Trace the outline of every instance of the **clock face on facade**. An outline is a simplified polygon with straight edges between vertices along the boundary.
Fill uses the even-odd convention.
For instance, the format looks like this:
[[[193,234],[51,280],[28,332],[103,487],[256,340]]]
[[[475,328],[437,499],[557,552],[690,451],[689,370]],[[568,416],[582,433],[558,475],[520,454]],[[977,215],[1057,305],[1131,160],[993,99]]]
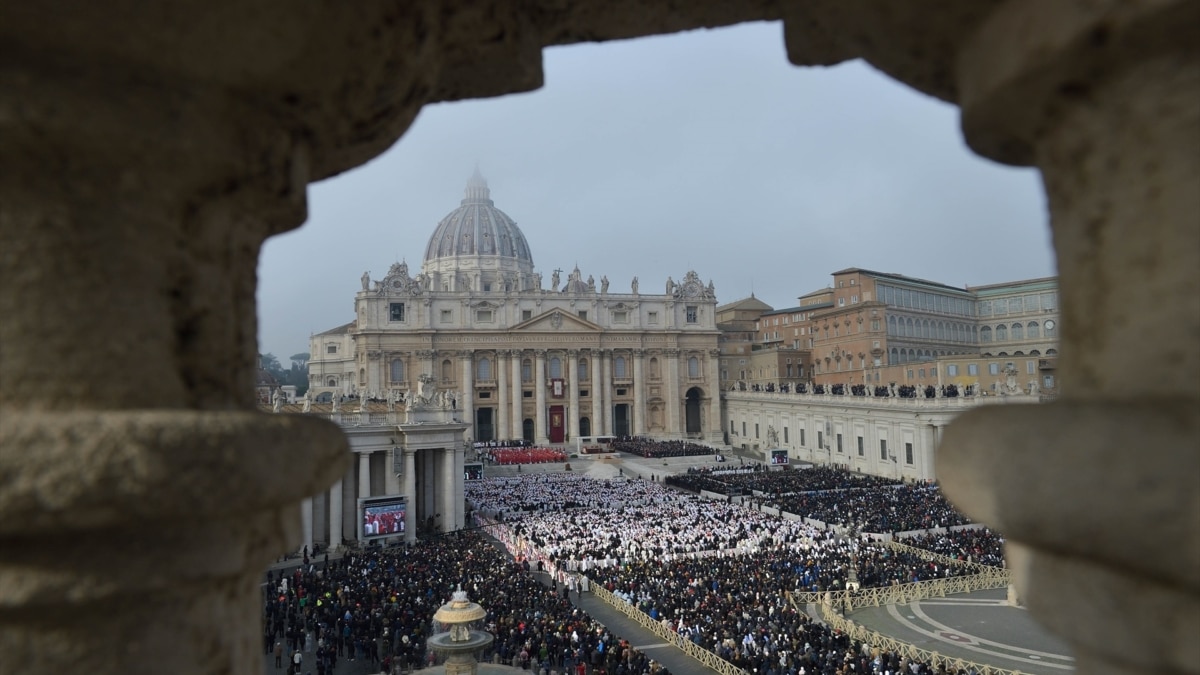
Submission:
[[[400,279],[394,279],[392,282],[392,286],[395,288],[399,288],[403,285]]]
[[[1044,327],[1048,330],[1052,330],[1054,329],[1056,324],[1054,320],[1047,320],[1044,325]]]

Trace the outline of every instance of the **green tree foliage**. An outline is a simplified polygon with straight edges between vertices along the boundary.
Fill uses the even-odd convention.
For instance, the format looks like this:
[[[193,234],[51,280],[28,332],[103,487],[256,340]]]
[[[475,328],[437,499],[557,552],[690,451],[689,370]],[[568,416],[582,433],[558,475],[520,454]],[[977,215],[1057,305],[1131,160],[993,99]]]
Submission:
[[[298,396],[303,396],[309,387],[308,380],[308,360],[310,355],[306,353],[293,354],[290,358],[291,362],[291,368],[285,368],[276,356],[270,353],[261,354],[262,367],[271,374],[280,385],[295,385]]]

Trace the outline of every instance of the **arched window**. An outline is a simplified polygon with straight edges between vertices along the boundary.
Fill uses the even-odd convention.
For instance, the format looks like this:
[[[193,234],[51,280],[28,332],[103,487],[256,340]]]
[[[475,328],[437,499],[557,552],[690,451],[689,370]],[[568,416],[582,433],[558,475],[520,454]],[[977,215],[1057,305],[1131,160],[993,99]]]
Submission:
[[[441,378],[443,382],[449,382],[453,380],[453,367],[452,362],[448,359],[442,361],[441,366]]]
[[[1011,327],[1011,335],[1012,339],[1019,340],[1024,338],[1024,334],[1023,325],[1020,323],[1014,323]]]
[[[1045,352],[1047,356],[1053,356],[1057,355],[1057,350],[1055,349],[1049,349]]]
[[[696,378],[700,377],[700,369],[698,357],[693,356],[688,358],[688,378]]]
[[[931,337],[930,334],[929,324],[928,320],[924,320],[920,322],[920,330],[922,338],[927,338]]]
[[[560,358],[556,357],[552,357],[549,362],[549,376],[552,378],[562,378],[562,364]]]
[[[485,357],[479,360],[476,365],[476,379],[482,381],[488,381],[492,380],[492,374],[491,361]]]
[[[1038,356],[1040,355],[1040,351],[1036,349],[1030,351],[1030,355],[1033,356]]]
[[[1026,331],[1027,337],[1031,339],[1035,339],[1040,337],[1040,331],[1038,322],[1034,321],[1030,321],[1026,327]]]
[[[577,372],[577,377],[580,382],[585,382],[589,380],[589,368],[587,359],[583,358],[578,359]]]
[[[336,387],[337,385],[337,381],[336,379],[331,377],[327,380],[326,385],[329,387]]]
[[[989,326],[985,326],[980,328],[979,335],[979,341],[982,343],[987,343],[992,341],[992,330]]]
[[[889,358],[889,365],[895,365],[899,363],[898,350],[894,347],[890,349]]]
[[[659,363],[658,359],[652,357],[649,362],[649,366],[650,378],[654,380],[660,379],[660,374]],[[743,377],[740,379],[745,379],[743,374]]]
[[[622,356],[616,356],[613,361],[613,376],[618,379],[623,379],[627,377],[626,372],[626,359]]]
[[[403,360],[397,359],[391,362],[390,369],[390,382],[405,382],[405,365]]]
[[[911,337],[915,337],[916,333],[915,332],[914,322],[912,318],[908,318],[906,321],[906,330],[905,335]]]
[[[531,360],[525,359],[522,363],[521,374],[522,382],[531,382],[533,379],[533,365]]]
[[[995,338],[997,342],[1002,342],[1008,340],[1008,328],[1002,324],[997,326],[995,330]]]
[[[888,316],[888,335],[897,335],[896,316]]]
[[[366,378],[365,369],[360,369],[359,374],[359,386],[365,386],[366,382]]]

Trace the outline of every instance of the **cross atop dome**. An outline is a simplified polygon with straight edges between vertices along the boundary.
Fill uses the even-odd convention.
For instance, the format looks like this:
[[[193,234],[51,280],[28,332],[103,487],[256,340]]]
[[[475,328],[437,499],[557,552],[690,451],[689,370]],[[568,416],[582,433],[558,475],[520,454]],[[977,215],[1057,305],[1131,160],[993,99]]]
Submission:
[[[465,196],[461,203],[465,205],[474,203],[479,204],[493,205],[486,179],[482,175],[477,164],[472,175],[468,181],[465,191]]]

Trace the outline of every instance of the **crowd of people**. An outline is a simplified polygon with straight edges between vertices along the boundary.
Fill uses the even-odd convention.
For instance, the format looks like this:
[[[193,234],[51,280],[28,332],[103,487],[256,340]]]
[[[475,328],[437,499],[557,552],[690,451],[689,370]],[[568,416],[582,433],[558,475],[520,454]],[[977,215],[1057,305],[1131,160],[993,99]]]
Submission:
[[[788,513],[829,523],[852,525],[865,532],[891,533],[966,525],[973,522],[947,501],[935,483],[917,483],[844,490],[836,490],[773,496],[764,500],[764,504]]]
[[[787,593],[845,589],[851,577],[864,587],[898,584],[972,573],[969,568],[930,560],[918,554],[903,553],[865,535],[840,537],[832,531],[727,502],[706,500],[649,481],[603,481],[573,476],[569,481],[531,476],[492,485],[483,493],[493,506],[507,494],[516,502],[537,506],[505,523],[513,536],[530,545],[533,555],[558,569],[584,572],[590,580],[636,606],[663,626],[751,672],[784,674],[849,672],[848,663],[866,674],[881,668],[906,668],[908,673],[933,673],[926,665],[906,662],[898,656],[864,647],[797,612],[787,599]],[[830,494],[852,495],[865,490],[897,490],[895,486],[854,487],[858,479],[830,472],[788,486],[798,493],[811,486],[832,487]],[[946,551],[950,540],[982,552],[984,534],[971,541],[966,534],[957,533],[928,541]],[[614,490],[636,490],[636,505],[612,499]],[[571,499],[559,501],[547,496],[569,492]],[[905,542],[916,546],[926,542],[914,539]]]
[[[478,533],[462,532],[395,548],[369,548],[335,561],[313,562],[277,576],[269,572],[264,587],[264,647],[267,654],[275,654],[276,667],[282,670],[286,659],[288,674],[332,675],[339,661],[366,661],[390,674],[433,664],[436,654],[427,649],[429,637],[441,628],[433,624],[433,614],[460,587],[487,610],[486,628],[496,639],[482,659],[531,670],[552,669],[575,675],[669,675],[666,670],[571,604],[566,592],[544,585],[531,574],[528,562],[510,559]]]
[[[556,512],[580,508],[605,510],[625,505],[638,505],[668,498],[657,482],[596,481],[578,473],[542,473],[515,477],[494,477],[464,485],[465,497],[469,504],[492,518],[509,521],[525,513],[538,512]]]
[[[636,437],[620,439],[613,443],[613,449],[619,452],[624,452],[646,458],[659,458],[713,455],[717,452],[713,447],[687,441],[679,440],[662,441]]]
[[[951,398],[974,395],[974,387],[968,385],[961,388],[955,384],[935,385],[930,384],[920,388],[910,385],[874,385],[869,387],[865,384],[849,385],[840,383],[832,384],[783,383],[778,385],[774,383],[746,383],[740,381],[730,386],[730,391],[742,391],[776,393],[787,393],[842,396],[847,395],[864,397],[869,396],[883,398],[893,397],[904,398]]]
[[[565,462],[567,458],[566,452],[559,448],[545,447],[530,447],[500,447],[490,448],[483,452],[481,456],[492,464],[502,465],[533,464],[559,462]]]
[[[757,471],[760,465],[755,464],[748,470],[728,470],[705,467],[690,468],[686,473],[673,475],[663,479],[665,483],[693,492],[706,491],[735,496],[757,492],[772,496],[787,495],[807,492],[892,486],[902,484],[899,480],[884,477],[852,473],[847,470],[825,466],[815,466],[798,470],[782,471]]]
[[[264,596],[264,649],[292,673],[332,674],[340,660],[364,660],[388,672],[432,664],[426,641],[437,629],[431,617],[459,585],[488,612],[486,629],[497,637],[484,659],[531,670],[578,675],[669,675],[661,667],[570,603],[567,587],[547,586],[530,574],[530,561],[567,573],[578,573],[636,606],[661,625],[743,669],[763,675],[894,672],[933,674],[929,667],[853,641],[796,610],[787,594],[844,589],[852,579],[867,588],[969,574],[972,569],[898,550],[861,533],[844,534],[732,502],[704,499],[659,482],[634,479],[597,480],[575,473],[545,473],[473,481],[464,486],[471,508],[501,522],[489,530],[504,542],[521,541],[523,547],[514,561],[478,533],[465,531],[395,548],[367,548],[335,561],[310,562],[282,576],[268,575]],[[899,485],[888,479],[859,477],[843,470],[822,467],[788,472],[689,473],[687,480],[716,480],[727,489],[754,490],[768,503],[787,502],[808,513],[845,516],[813,519],[860,524],[864,531],[888,532],[942,526],[958,518],[933,484]],[[1003,537],[982,528],[909,537],[903,543],[959,560],[1001,566]]]
[[[664,483],[694,492],[707,491],[731,496],[756,495],[753,503],[778,509],[783,512],[828,523],[855,527],[865,532],[890,533],[949,527],[970,524],[971,520],[952,506],[944,497],[935,483],[923,482],[911,484],[889,478],[853,473],[844,468],[811,467],[792,471],[758,472],[729,472],[707,469],[701,469],[665,478]]]
[[[1004,539],[1002,535],[985,527],[970,528],[943,532],[928,532],[898,540],[899,543],[927,550],[956,559],[996,567],[1004,567]]]

